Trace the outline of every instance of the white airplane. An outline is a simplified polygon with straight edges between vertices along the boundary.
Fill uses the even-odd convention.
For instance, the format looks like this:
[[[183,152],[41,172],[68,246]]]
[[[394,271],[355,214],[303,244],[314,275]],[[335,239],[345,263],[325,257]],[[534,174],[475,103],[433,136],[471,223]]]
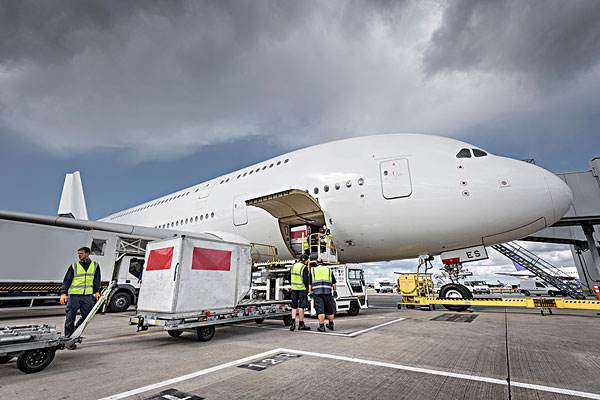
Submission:
[[[351,263],[412,258],[422,255],[446,254],[451,262],[463,262],[473,248],[520,239],[551,225],[564,215],[572,202],[572,194],[568,186],[552,173],[529,163],[490,154],[473,145],[449,138],[417,134],[389,134],[339,140],[294,151],[230,173],[105,217],[101,221],[214,234],[225,239],[244,238],[248,241],[277,246],[280,259],[289,259],[295,255],[291,245],[292,228],[303,224],[316,228],[325,224],[330,228],[341,262]]]
[[[521,278],[534,278],[537,276],[529,271],[517,262],[513,261],[513,264],[515,268],[515,272],[497,272],[496,275],[500,275]],[[579,279],[579,275],[576,267],[561,267],[557,269],[556,273],[552,275],[556,278],[567,280]]]

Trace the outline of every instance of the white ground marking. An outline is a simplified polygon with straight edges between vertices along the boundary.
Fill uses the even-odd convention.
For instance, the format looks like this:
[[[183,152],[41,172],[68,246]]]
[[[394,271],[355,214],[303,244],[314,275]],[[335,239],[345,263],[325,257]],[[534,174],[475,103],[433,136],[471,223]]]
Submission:
[[[300,330],[297,332],[312,334],[316,334],[333,336],[346,337],[355,337],[362,334],[372,330],[377,329],[397,322],[407,319],[405,318],[399,318],[381,324],[358,331],[350,333],[329,332],[319,332],[315,330]],[[270,327],[260,325],[238,324],[230,324],[233,326],[258,329],[277,330],[281,331],[289,329],[284,328],[280,328]]]
[[[117,400],[195,378],[207,374],[255,360],[259,358],[282,352],[335,360],[350,362],[361,364],[434,375],[481,382],[506,386],[508,385],[507,380],[501,379],[432,369],[422,368],[371,360],[343,356],[337,355],[282,348],[277,348],[272,350],[222,364],[185,375],[142,387],[136,389],[106,397],[99,400]],[[511,386],[540,391],[568,395],[597,400],[600,400],[600,394],[540,385],[511,381]]]
[[[229,362],[181,376],[131,390],[100,399],[101,400],[116,400],[146,392],[191,379],[230,367],[235,366],[277,353],[282,352],[282,349],[277,348],[272,350],[236,360]]]

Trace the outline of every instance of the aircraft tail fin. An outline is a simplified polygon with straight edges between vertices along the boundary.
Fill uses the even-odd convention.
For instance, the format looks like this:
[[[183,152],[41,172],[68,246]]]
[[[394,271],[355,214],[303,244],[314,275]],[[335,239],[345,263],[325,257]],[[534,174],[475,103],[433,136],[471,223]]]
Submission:
[[[72,173],[66,174],[57,215],[74,218],[80,220],[88,220],[88,215],[81,178],[79,171],[77,171]]]
[[[526,270],[522,265],[515,261],[512,261],[514,266],[517,272],[518,271],[526,271]]]

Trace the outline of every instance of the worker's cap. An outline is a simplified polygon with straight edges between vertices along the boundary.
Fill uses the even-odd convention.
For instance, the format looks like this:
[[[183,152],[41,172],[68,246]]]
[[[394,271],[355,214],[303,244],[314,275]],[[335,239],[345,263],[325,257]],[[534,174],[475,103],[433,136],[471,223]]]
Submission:
[[[308,260],[309,259],[308,255],[304,254],[300,257],[301,262],[302,261],[303,262]]]

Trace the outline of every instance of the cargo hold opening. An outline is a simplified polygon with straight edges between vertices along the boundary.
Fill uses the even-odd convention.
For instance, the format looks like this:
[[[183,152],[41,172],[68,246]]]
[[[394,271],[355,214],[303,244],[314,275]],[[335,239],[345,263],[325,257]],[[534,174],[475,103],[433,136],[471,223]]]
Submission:
[[[258,207],[268,212],[274,217],[278,219],[280,230],[285,243],[289,250],[295,257],[302,253],[302,233],[306,236],[319,231],[319,228],[326,224],[324,214],[317,201],[310,195],[303,190],[293,189],[284,191],[262,196],[247,200],[245,205]]]

